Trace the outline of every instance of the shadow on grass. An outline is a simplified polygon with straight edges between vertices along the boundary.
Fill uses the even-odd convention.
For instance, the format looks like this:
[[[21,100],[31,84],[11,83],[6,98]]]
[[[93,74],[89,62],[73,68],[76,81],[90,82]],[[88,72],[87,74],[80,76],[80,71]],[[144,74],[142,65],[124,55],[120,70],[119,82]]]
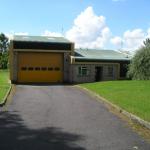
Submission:
[[[58,128],[52,127],[40,129],[31,129],[25,126],[23,121],[18,115],[13,112],[0,112],[0,149],[3,150],[85,150],[85,149],[77,145],[76,142],[79,141],[83,140],[83,136],[74,134],[65,132]]]

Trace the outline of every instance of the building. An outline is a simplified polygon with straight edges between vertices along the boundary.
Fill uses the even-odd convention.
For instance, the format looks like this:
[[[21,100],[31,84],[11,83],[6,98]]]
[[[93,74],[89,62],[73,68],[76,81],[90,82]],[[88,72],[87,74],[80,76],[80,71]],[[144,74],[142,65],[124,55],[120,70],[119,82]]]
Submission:
[[[10,42],[10,78],[13,83],[46,83],[69,82],[69,72],[70,60],[69,60],[71,55],[74,55],[74,44],[65,39],[60,37],[54,38],[55,37],[34,36],[14,36],[12,40]]]
[[[73,82],[92,82],[106,80],[113,80],[124,79],[126,78],[127,66],[129,64],[130,60],[129,56],[119,52],[112,50],[103,50],[85,49],[77,49],[75,52],[75,56],[72,57],[72,78]]]
[[[104,80],[114,80],[121,79],[125,78],[125,76],[127,69],[127,65],[130,61],[130,57],[125,54],[116,51],[110,50],[100,50],[78,49],[74,50],[74,43],[72,43],[66,39],[62,37],[56,37],[34,36],[15,36],[10,42],[10,78],[13,83],[64,83],[62,82],[73,83],[92,82]]]

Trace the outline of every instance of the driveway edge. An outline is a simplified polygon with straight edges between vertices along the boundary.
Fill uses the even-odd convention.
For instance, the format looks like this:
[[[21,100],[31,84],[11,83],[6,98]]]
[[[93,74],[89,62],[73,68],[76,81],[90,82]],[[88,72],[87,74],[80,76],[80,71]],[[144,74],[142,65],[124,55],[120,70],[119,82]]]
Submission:
[[[79,88],[85,91],[92,96],[94,96],[94,97],[99,99],[100,100],[104,103],[109,105],[114,108],[119,112],[123,114],[129,118],[136,123],[140,124],[142,126],[147,127],[145,128],[150,129],[150,122],[144,120],[137,116],[132,114],[133,113],[130,113],[116,105],[112,103],[106,99],[102,97],[94,92],[89,90],[86,88],[82,87],[78,85],[75,85],[75,87]]]
[[[12,87],[11,83],[10,86],[4,98],[3,99],[3,100],[0,104],[0,108],[1,106],[2,108],[3,104],[4,106],[10,93],[12,88]]]

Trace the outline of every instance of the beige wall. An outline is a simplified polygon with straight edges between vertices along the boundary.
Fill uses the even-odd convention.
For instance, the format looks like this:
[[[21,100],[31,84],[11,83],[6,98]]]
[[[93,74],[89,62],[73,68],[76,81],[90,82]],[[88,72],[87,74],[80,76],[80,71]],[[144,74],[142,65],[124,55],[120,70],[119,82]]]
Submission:
[[[11,56],[10,61],[10,79],[12,83],[13,83],[17,82],[17,78],[18,68],[18,53],[16,52],[12,53],[11,51],[11,55],[10,58]]]
[[[119,70],[118,65],[114,64],[109,64],[111,65],[103,65],[103,75],[102,80],[117,80],[118,78],[118,68]],[[113,67],[113,76],[109,77],[111,76],[108,76],[108,67],[111,66]]]
[[[63,79],[64,77],[64,82],[68,83],[69,81],[70,83],[70,77],[69,79],[70,75],[70,53],[64,53],[64,75]]]
[[[75,82],[83,83],[84,82],[94,82],[95,80],[95,69],[94,65],[85,65],[87,64],[83,65],[77,65],[73,64],[72,67],[72,81]],[[78,74],[78,67],[80,67],[81,66],[86,66],[89,71],[89,75],[88,75],[84,77],[83,77],[79,75]]]
[[[95,71],[95,67],[101,66],[103,67],[102,78],[103,81],[110,80],[116,80],[120,77],[118,76],[119,68],[119,64],[115,64],[109,63],[111,64],[107,63],[109,64],[73,64],[72,67],[72,82],[78,83],[91,82],[95,82],[95,75],[96,75]],[[89,71],[89,75],[85,76],[82,76],[78,75],[78,68],[81,66],[86,66]],[[113,66],[113,76],[111,77],[108,76],[108,66]]]

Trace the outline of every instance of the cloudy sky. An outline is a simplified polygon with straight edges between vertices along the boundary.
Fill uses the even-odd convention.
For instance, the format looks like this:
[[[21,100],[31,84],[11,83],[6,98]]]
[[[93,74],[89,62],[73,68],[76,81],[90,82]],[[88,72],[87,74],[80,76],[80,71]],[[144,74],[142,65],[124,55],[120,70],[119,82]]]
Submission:
[[[76,47],[88,48],[107,49],[120,49],[133,51],[134,50],[141,46],[142,42],[145,38],[150,37],[150,13],[149,8],[150,4],[150,0],[0,0],[0,31],[8,35],[16,34],[33,35],[59,36],[63,36],[74,42],[75,42]]]

